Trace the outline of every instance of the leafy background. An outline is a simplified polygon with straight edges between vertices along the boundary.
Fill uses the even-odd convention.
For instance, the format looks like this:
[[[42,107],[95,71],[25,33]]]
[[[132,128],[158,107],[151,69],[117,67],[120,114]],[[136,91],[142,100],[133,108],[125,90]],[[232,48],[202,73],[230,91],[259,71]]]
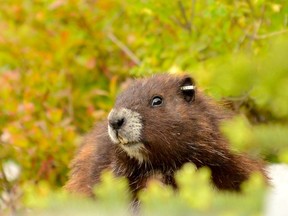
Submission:
[[[229,139],[234,150],[246,152],[274,163],[288,163],[288,63],[287,59],[288,41],[288,4],[286,0],[200,0],[155,1],[149,0],[109,0],[103,1],[87,0],[0,0],[0,172],[1,193],[0,210],[5,216],[18,212],[28,214],[35,210],[39,213],[79,215],[79,212],[94,215],[98,212],[107,213],[107,208],[112,209],[109,214],[126,215],[128,206],[127,187],[125,180],[116,180],[108,173],[103,175],[103,183],[94,190],[99,198],[97,202],[67,195],[61,189],[67,178],[68,164],[81,140],[81,136],[91,128],[95,122],[105,119],[123,82],[131,77],[141,77],[160,72],[178,73],[185,72],[195,77],[198,85],[209,95],[217,100],[224,100],[239,116],[223,125],[223,130]],[[244,195],[240,196],[234,194],[215,192],[208,186],[209,170],[201,170],[195,173],[193,167],[188,165],[177,175],[178,182],[181,186],[178,194],[154,181],[140,196],[143,204],[142,213],[146,215],[185,215],[189,214],[238,215],[260,215],[263,211],[264,188],[260,178],[255,176],[244,187]],[[7,167],[12,167],[20,172],[15,178],[9,179]]]

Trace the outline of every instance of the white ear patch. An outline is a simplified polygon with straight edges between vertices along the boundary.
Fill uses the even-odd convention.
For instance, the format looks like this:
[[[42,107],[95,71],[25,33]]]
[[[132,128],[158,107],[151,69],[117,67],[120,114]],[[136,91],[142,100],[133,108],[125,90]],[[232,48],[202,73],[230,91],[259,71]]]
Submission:
[[[182,86],[180,89],[184,91],[189,90],[194,90],[195,88],[196,87],[192,85],[188,85],[186,86]]]

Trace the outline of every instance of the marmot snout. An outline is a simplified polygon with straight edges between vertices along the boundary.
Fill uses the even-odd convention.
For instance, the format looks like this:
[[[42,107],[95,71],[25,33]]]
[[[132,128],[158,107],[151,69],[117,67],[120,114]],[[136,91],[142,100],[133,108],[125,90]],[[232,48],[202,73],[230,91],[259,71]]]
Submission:
[[[141,136],[143,125],[141,118],[141,115],[137,112],[124,108],[118,109],[113,109],[110,113],[108,117],[108,133],[110,137],[111,141],[118,145],[131,157],[136,159],[140,162],[143,162],[144,156],[144,152],[142,152],[144,145],[141,141]]]

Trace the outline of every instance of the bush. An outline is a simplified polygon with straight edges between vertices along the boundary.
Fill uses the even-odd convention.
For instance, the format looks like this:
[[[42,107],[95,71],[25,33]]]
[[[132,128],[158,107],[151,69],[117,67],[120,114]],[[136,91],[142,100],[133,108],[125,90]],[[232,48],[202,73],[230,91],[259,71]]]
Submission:
[[[41,205],[48,208],[57,204],[57,200],[73,200],[57,192],[67,179],[68,165],[83,134],[91,128],[94,122],[103,120],[112,106],[122,81],[132,76],[137,77],[160,72],[180,73],[186,71],[195,77],[199,86],[217,100],[224,99],[240,116],[222,126],[227,135],[234,149],[244,151],[254,155],[260,155],[270,162],[288,162],[287,132],[288,126],[288,64],[286,55],[288,46],[287,35],[287,2],[283,0],[256,1],[244,0],[235,2],[226,0],[187,1],[181,0],[169,2],[162,0],[157,1],[109,0],[105,1],[83,0],[46,0],[28,1],[11,0],[0,3],[0,25],[3,30],[0,36],[0,133],[1,207],[7,215],[16,209],[24,209]],[[143,200],[143,211],[148,214],[172,214],[193,212],[239,214],[247,209],[237,208],[236,202],[246,203],[245,199],[231,194],[225,195],[212,193],[207,183],[202,186],[194,185],[198,178],[206,178],[208,170],[191,174],[192,170],[182,170],[183,181],[191,182],[190,186],[183,182],[183,187],[177,195],[169,189],[153,183],[141,196]],[[260,201],[263,197],[261,184],[255,179],[250,182],[253,186],[247,186],[247,197],[255,206],[248,205],[247,210],[256,213],[261,212]],[[121,203],[121,198],[114,200],[103,197],[104,206],[119,202],[119,206],[126,206],[127,202]],[[20,176],[10,179],[7,170],[11,166],[20,172]],[[190,193],[200,194],[196,200]],[[54,194],[50,200],[44,198],[49,194]],[[103,186],[103,190],[109,194],[109,189]],[[250,192],[259,189],[255,195]],[[113,181],[111,177],[107,177],[107,181]],[[231,205],[224,205],[231,200]],[[172,204],[167,207],[166,202]]]

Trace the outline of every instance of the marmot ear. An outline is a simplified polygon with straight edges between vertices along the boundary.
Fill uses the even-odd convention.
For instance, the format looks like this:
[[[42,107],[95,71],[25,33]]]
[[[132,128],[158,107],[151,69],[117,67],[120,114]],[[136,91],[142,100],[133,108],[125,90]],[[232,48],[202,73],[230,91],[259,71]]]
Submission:
[[[181,93],[186,101],[189,102],[193,102],[195,99],[195,95],[196,89],[194,79],[188,76],[185,76],[182,80],[180,85],[180,89]]]

